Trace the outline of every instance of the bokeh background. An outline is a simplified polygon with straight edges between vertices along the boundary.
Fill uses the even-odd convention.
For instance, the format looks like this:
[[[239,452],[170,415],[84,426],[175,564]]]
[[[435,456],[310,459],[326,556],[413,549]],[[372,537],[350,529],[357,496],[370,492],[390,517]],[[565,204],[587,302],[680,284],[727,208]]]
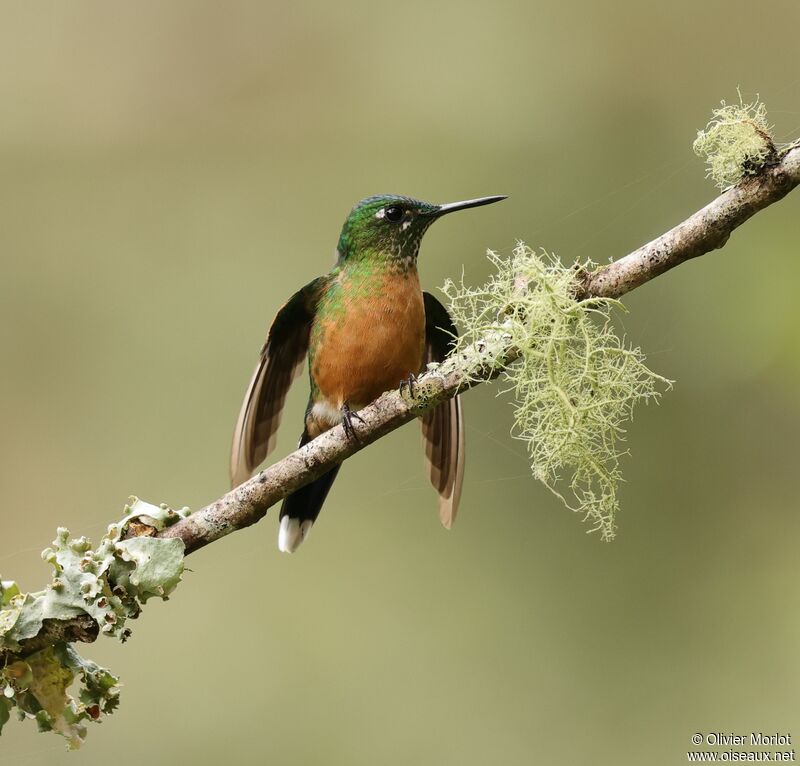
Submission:
[[[439,202],[501,192],[511,196],[504,204],[450,217],[427,234],[421,257],[422,278],[430,289],[462,271],[475,283],[486,276],[485,248],[508,251],[518,238],[575,257],[607,262],[662,232],[715,196],[690,143],[720,99],[761,93],[782,142],[800,136],[800,82],[796,54],[800,6],[793,0],[597,4],[592,2],[94,2],[0,3],[0,423],[0,572],[28,589],[40,588],[50,573],[38,555],[60,525],[97,538],[133,492],[150,501],[198,507],[225,491],[231,428],[266,328],[278,306],[298,287],[329,268],[340,226],[353,201],[377,192],[399,192]],[[314,533],[295,557],[278,555],[275,514],[191,557],[185,581],[168,603],[150,603],[127,646],[104,639],[84,651],[121,675],[125,685],[120,711],[91,730],[85,749],[69,755],[58,738],[10,721],[0,744],[3,764],[191,764],[672,764],[684,762],[694,731],[798,731],[800,665],[798,443],[800,428],[799,196],[792,196],[754,218],[725,247],[630,294],[624,329],[657,371],[678,381],[661,405],[640,409],[630,430],[618,540],[605,545],[530,477],[523,449],[509,437],[510,405],[489,385],[467,394],[468,471],[460,517],[450,534],[437,525],[435,496],[424,478],[418,428],[408,426],[346,463]],[[308,391],[302,378],[290,396],[276,457],[294,448]]]

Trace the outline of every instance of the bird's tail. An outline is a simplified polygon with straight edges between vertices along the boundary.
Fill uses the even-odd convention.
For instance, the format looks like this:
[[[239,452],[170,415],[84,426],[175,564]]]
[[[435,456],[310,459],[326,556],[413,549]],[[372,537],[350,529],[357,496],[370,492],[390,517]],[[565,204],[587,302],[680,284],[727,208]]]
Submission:
[[[283,501],[280,513],[280,523],[278,545],[280,551],[294,553],[307,536],[321,509],[341,466],[337,465],[318,478],[287,496]],[[310,440],[305,429],[298,445],[302,446]]]

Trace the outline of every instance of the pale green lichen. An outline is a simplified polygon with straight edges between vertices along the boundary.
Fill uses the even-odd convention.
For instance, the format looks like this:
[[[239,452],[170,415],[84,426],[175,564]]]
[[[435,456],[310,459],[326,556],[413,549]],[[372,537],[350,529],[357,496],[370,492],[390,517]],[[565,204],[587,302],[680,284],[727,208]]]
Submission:
[[[705,158],[707,165],[707,176],[721,189],[737,184],[747,176],[757,174],[771,157],[775,156],[776,150],[767,117],[765,104],[757,96],[753,102],[746,104],[737,88],[739,104],[728,104],[723,100],[720,106],[712,111],[712,118],[704,130],[699,131],[693,145],[695,153]]]
[[[618,505],[617,490],[621,477],[619,465],[625,424],[637,403],[658,398],[657,384],[671,385],[669,381],[647,369],[640,349],[628,345],[616,332],[612,322],[612,310],[624,308],[618,301],[601,297],[578,302],[574,296],[576,267],[568,268],[546,252],[536,252],[520,242],[507,260],[490,251],[487,255],[497,271],[482,287],[471,287],[448,280],[442,289],[449,299],[453,317],[462,330],[455,353],[460,363],[469,358],[475,369],[497,368],[508,383],[516,404],[513,435],[527,444],[533,474],[573,510],[583,515],[606,541],[614,538]],[[505,364],[506,348],[516,348],[520,357],[510,365]]]
[[[163,539],[152,536],[122,538],[128,523],[135,521],[159,531],[188,514],[188,509],[177,511],[164,505],[155,506],[134,498],[120,523],[111,525],[95,550],[85,537],[71,539],[66,529],[60,528],[52,546],[43,551],[42,557],[54,567],[53,581],[42,591],[22,594],[14,581],[0,581],[0,731],[9,718],[11,709],[16,707],[21,718],[34,718],[42,731],[55,731],[66,738],[71,749],[80,746],[86,734],[85,724],[113,711],[118,702],[118,679],[107,670],[81,657],[66,643],[61,642],[25,654],[25,641],[38,635],[46,620],[63,620],[88,615],[96,621],[102,634],[117,636],[124,641],[131,633],[125,622],[138,616],[142,604],[154,596],[166,599],[179,582],[183,571],[183,542],[179,539]],[[77,698],[70,695],[69,690],[76,680],[79,686]]]

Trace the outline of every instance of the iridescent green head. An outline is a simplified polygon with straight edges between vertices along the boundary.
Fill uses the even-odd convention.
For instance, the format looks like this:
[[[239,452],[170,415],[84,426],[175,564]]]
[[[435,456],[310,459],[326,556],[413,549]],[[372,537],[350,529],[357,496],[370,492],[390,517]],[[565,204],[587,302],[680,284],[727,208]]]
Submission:
[[[422,236],[431,224],[441,216],[454,211],[488,204],[505,199],[505,196],[493,196],[442,205],[437,205],[398,195],[380,195],[364,199],[355,205],[343,226],[337,249],[339,263],[365,258],[381,258],[410,263],[416,260]]]

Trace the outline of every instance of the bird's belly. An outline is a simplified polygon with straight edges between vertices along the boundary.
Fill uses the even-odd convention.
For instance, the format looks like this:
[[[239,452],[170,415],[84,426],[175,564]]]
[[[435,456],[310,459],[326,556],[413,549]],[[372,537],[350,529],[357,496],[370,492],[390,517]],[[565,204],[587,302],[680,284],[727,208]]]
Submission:
[[[387,390],[397,387],[402,379],[420,371],[423,360],[425,316],[421,290],[417,279],[405,278],[368,300],[353,300],[345,303],[339,315],[333,318],[319,319],[318,338],[311,365],[311,376],[318,391],[316,400],[319,405],[321,420],[333,420],[336,413],[346,402],[353,410],[365,406]]]

